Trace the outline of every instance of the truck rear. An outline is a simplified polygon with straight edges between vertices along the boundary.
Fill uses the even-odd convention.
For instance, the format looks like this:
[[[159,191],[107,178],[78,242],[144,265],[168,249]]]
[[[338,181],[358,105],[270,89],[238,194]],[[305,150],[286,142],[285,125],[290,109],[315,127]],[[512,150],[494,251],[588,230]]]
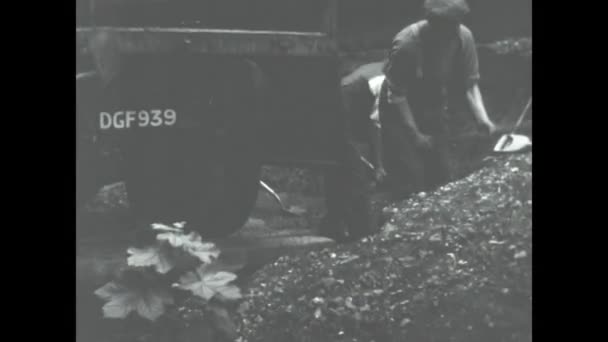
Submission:
[[[110,35],[128,73],[121,73],[119,85],[109,86],[98,75],[77,77],[80,136],[92,136],[96,139],[115,142],[124,156],[119,170],[126,182],[130,201],[142,226],[160,220],[192,221],[208,236],[228,236],[243,225],[255,202],[260,166],[264,164],[315,166],[326,167],[333,176],[328,194],[328,203],[335,203],[332,217],[344,216],[353,194],[351,178],[357,167],[348,142],[348,121],[343,112],[340,93],[339,62],[335,37],[337,1],[331,0],[261,0],[257,1],[235,0],[106,0],[86,1],[77,1],[77,71],[85,71],[96,65],[98,73],[100,69],[91,39],[101,33]],[[79,189],[93,189],[105,182],[103,177],[88,166],[99,145],[84,139],[80,146],[80,169],[78,183]],[[80,200],[88,196],[85,190]]]

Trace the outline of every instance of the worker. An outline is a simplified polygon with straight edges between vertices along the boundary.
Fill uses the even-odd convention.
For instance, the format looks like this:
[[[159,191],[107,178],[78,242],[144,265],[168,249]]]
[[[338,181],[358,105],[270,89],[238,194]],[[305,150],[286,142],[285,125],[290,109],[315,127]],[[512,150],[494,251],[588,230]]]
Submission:
[[[425,0],[424,5],[425,18],[406,27],[395,36],[384,69],[386,80],[382,86],[379,105],[385,165],[391,187],[397,196],[405,196],[413,192],[427,191],[447,182],[452,178],[449,150],[449,121],[459,103],[464,102],[477,120],[489,134],[495,133],[496,127],[486,112],[478,84],[480,77],[475,41],[471,32],[461,21],[470,10],[465,0]]]
[[[384,165],[384,157],[382,151],[382,133],[379,112],[379,106],[381,87],[385,80],[385,75],[379,75],[371,78],[368,82],[369,88],[374,98],[374,100],[370,116],[370,123],[369,127],[370,131],[370,142],[372,149],[374,172],[375,181],[379,184],[381,184],[387,175]]]
[[[380,122],[378,110],[380,90],[385,78],[382,72],[383,62],[363,64],[357,68],[342,79],[342,94],[344,101],[344,105],[354,133],[354,138],[360,147],[362,162],[372,169],[375,182],[379,185],[386,176],[386,172],[384,168],[381,147],[381,141]],[[372,157],[369,161],[367,158],[367,153]]]
[[[375,76],[382,76],[382,65],[377,66],[372,63],[358,68],[342,79],[341,86],[342,105],[347,123],[345,142],[341,147],[339,167],[328,170],[325,175],[325,192],[327,212],[321,223],[320,234],[331,238],[339,242],[353,241],[372,234],[378,230],[376,214],[372,207],[368,168],[367,159],[362,157],[361,145],[371,145],[374,151],[372,134],[377,126],[372,119],[372,113],[377,97],[372,85],[378,83]],[[374,166],[374,173],[378,174],[378,168]]]

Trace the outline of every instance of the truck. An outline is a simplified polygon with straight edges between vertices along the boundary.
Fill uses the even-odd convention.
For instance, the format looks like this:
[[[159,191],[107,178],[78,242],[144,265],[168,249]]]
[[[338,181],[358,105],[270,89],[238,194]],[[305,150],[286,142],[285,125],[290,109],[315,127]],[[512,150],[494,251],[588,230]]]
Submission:
[[[343,109],[340,87],[340,63],[336,38],[338,0],[170,0],[78,0],[76,36],[77,72],[77,205],[81,204],[112,177],[125,179],[131,209],[139,225],[148,225],[157,221],[168,222],[186,221],[207,237],[223,237],[233,233],[243,226],[255,204],[262,164],[322,168],[326,171],[326,202],[328,209],[325,225],[342,226],[353,231],[368,232],[372,225],[369,199],[361,179],[363,167],[350,141],[348,117]],[[101,78],[92,37],[111,37],[129,72],[123,73],[117,84],[105,84]],[[121,151],[121,158],[116,167],[103,166],[102,148],[105,142]],[[249,90],[244,86],[252,79]]]

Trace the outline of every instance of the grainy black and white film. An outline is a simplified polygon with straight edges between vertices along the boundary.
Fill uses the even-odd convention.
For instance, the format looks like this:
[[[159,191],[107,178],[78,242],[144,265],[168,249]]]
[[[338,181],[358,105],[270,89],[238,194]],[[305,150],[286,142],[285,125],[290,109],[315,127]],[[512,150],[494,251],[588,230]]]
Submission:
[[[77,253],[77,342],[303,341],[456,341],[532,341],[532,306],[532,0],[76,0]]]

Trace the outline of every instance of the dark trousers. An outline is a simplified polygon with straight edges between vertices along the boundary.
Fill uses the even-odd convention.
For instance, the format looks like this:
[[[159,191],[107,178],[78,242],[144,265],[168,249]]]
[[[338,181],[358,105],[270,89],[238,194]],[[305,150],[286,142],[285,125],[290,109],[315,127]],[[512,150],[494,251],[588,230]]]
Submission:
[[[367,183],[365,164],[360,161],[358,152],[352,143],[347,143],[339,166],[328,169],[325,174],[325,195],[327,214],[322,223],[321,234],[334,238],[343,239],[347,233],[349,239],[355,239],[372,234],[376,230],[375,217],[372,209],[371,196]]]
[[[421,132],[431,136],[433,140],[433,145],[429,150],[416,146],[415,137],[412,131],[405,126],[395,105],[387,103],[386,83],[382,90],[380,101],[380,117],[382,128],[382,138],[385,166],[388,176],[387,182],[393,193],[398,197],[402,197],[414,192],[431,190],[449,181],[451,177],[449,146],[449,133],[445,114],[439,107],[414,105],[412,109],[417,125]]]

